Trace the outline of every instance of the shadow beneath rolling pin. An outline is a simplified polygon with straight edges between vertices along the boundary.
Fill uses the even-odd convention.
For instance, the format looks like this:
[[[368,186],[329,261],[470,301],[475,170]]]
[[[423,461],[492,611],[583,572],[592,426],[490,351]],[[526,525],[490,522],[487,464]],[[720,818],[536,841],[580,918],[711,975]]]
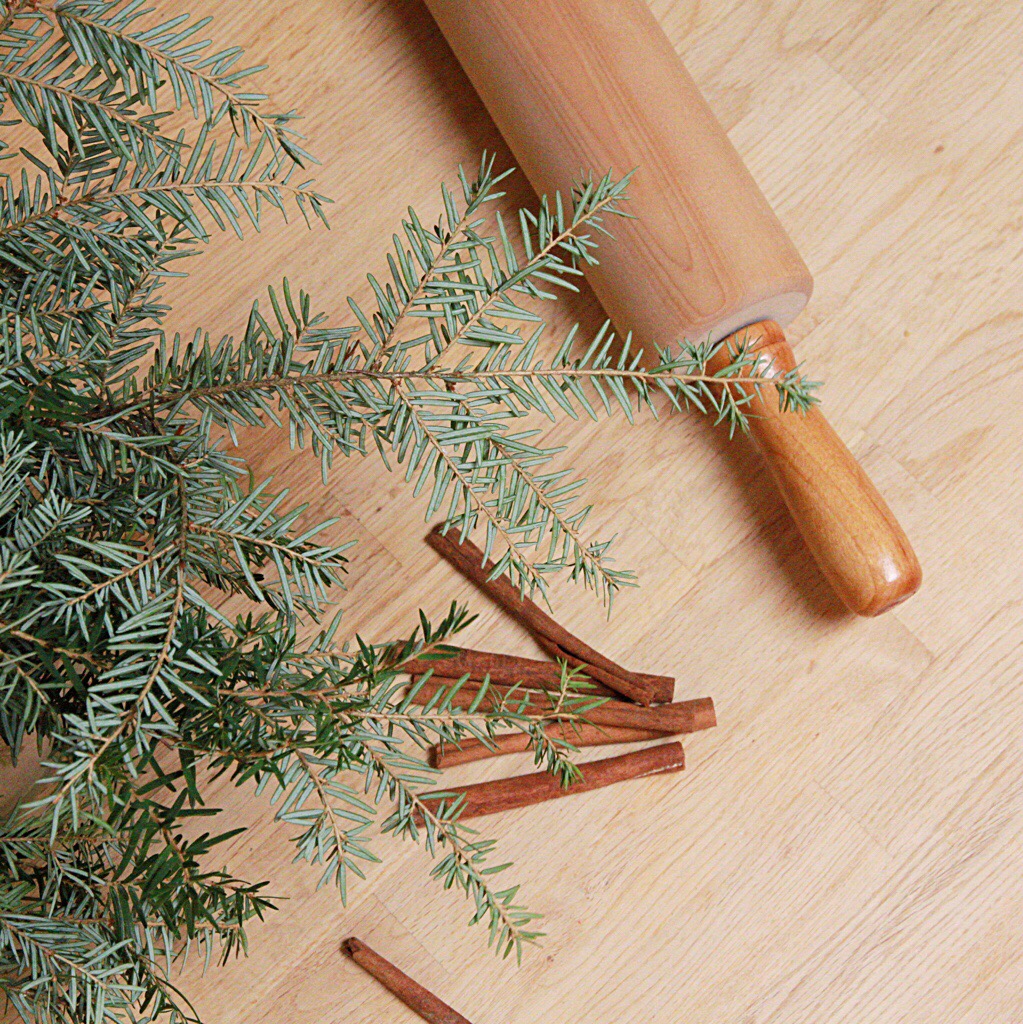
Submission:
[[[456,157],[465,164],[467,173],[477,165],[482,150],[496,154],[495,169],[517,166],[515,158],[429,11],[422,0],[387,0],[373,5],[373,20],[382,24],[383,33],[376,27],[373,35],[384,34],[393,48],[401,51],[401,61],[408,84],[418,95],[441,100],[431,126],[448,147],[457,150],[459,137],[469,145],[464,154]],[[518,173],[501,185],[518,203],[535,204],[535,194],[524,174]],[[415,108],[406,105],[403,109],[387,111],[392,119],[398,116],[415,117]],[[347,16],[343,7],[338,4],[336,17],[340,20]],[[443,168],[443,173],[452,180],[455,167]],[[436,183],[431,183],[428,195],[432,201],[436,193]]]

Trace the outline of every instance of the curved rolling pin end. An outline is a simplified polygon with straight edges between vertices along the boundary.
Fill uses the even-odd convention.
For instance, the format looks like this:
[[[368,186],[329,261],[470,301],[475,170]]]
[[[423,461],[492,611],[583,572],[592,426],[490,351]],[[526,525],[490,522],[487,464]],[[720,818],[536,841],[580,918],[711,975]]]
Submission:
[[[916,593],[922,578],[921,568],[909,540],[874,485],[816,406],[804,414],[780,411],[777,390],[761,387],[759,393],[748,385],[750,431],[809,549],[838,596],[850,610],[864,616],[876,616]],[[795,358],[781,328],[769,320],[747,327],[725,339],[707,366],[712,373],[725,367],[743,344],[761,356],[744,374],[773,377],[795,368]]]

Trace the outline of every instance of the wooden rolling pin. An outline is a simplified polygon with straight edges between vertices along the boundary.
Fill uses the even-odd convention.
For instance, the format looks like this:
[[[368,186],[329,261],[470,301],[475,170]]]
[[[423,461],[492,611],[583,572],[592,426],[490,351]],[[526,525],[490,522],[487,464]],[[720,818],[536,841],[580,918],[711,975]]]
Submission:
[[[538,194],[568,193],[583,171],[623,173],[636,168],[627,209],[639,219],[614,222],[614,240],[602,241],[599,264],[586,274],[607,312],[620,330],[630,330],[644,346],[727,339],[734,348],[746,337],[759,342],[760,374],[789,369],[796,363],[781,329],[801,311],[813,290],[811,274],[643,0],[425,0],[432,13]],[[873,616],[911,595],[919,585],[922,571],[907,538],[874,486],[816,407],[805,416],[780,412],[775,389],[765,389],[751,404],[752,434],[805,540],[838,595],[852,611]],[[729,358],[722,348],[718,367]]]

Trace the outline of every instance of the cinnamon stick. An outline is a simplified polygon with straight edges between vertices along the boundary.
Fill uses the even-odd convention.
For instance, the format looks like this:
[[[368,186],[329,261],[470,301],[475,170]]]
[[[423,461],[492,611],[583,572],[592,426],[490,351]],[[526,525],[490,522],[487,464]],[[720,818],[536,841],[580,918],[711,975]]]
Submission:
[[[456,800],[462,799],[460,820],[486,815],[602,788],[623,781],[682,770],[684,766],[684,752],[681,743],[675,742],[646,748],[635,752],[581,764],[583,778],[566,788],[547,771],[452,788],[436,795],[428,794],[423,798],[434,811],[443,803],[449,806]],[[423,825],[422,812],[416,812],[416,821]]]
[[[440,648],[426,658],[419,658],[403,663],[402,670],[416,676],[431,671],[445,678],[460,678],[467,675],[471,680],[482,681],[488,676],[493,683],[513,685],[518,684],[535,688],[556,689],[560,687],[562,675],[561,666],[553,662],[464,648]],[[600,683],[590,680],[591,685],[586,692],[598,696],[620,696],[617,692]]]
[[[649,707],[642,707],[622,701],[611,700],[587,711],[582,715],[589,724],[614,727],[653,730],[663,735],[689,733],[713,727],[717,724],[713,701],[708,697]],[[547,691],[529,690],[519,687],[507,687],[490,684],[479,706],[482,710],[494,710],[507,700],[505,706],[532,716],[550,714],[556,705]],[[459,681],[431,676],[412,697],[413,703],[425,705],[439,690],[457,686]],[[449,698],[451,706],[466,709],[478,698],[480,686],[469,681],[461,684]]]
[[[644,683],[650,686],[653,696],[652,703],[658,704],[663,703],[669,703],[674,699],[675,683],[675,677],[644,673],[634,671],[633,675]]]
[[[490,746],[480,740],[470,738],[457,743],[449,742],[433,746],[430,751],[430,762],[433,767],[442,769],[529,749],[532,739],[527,733],[515,732],[494,737]],[[549,737],[563,740],[577,747],[608,745],[659,739],[667,734],[658,731],[621,727],[591,725],[586,723],[552,723],[544,729]]]
[[[427,541],[434,550],[530,631],[537,643],[554,658],[564,658],[570,665],[581,668],[592,678],[639,703],[649,705],[664,697],[671,700],[675,681],[669,677],[658,677],[633,673],[602,655],[563,628],[530,599],[522,596],[506,575],[501,575],[493,579],[488,578],[495,568],[494,563],[484,558],[483,552],[468,540],[459,541],[454,537],[445,535],[438,525],[427,536]]]
[[[377,953],[356,937],[350,937],[341,944],[342,951],[383,985],[408,1007],[431,1024],[472,1024],[466,1018]]]

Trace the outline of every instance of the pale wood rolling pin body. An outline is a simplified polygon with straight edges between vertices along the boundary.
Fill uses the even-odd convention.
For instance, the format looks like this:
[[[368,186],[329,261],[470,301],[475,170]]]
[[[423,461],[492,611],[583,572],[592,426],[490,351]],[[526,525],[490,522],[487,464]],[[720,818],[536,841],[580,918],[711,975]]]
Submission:
[[[568,192],[584,172],[622,174],[635,168],[627,210],[639,219],[613,222],[614,240],[601,243],[599,266],[586,271],[589,281],[619,330],[630,330],[644,346],[676,344],[681,338],[718,341],[754,323],[769,346],[764,363],[791,364],[791,352],[774,322],[785,325],[803,308],[812,290],[811,274],[643,0],[425,0],[537,193]],[[877,614],[913,593],[920,583],[920,568],[907,539],[881,497],[818,410],[805,418],[779,412],[776,401],[764,394],[752,432],[807,543],[842,600],[860,614]]]

